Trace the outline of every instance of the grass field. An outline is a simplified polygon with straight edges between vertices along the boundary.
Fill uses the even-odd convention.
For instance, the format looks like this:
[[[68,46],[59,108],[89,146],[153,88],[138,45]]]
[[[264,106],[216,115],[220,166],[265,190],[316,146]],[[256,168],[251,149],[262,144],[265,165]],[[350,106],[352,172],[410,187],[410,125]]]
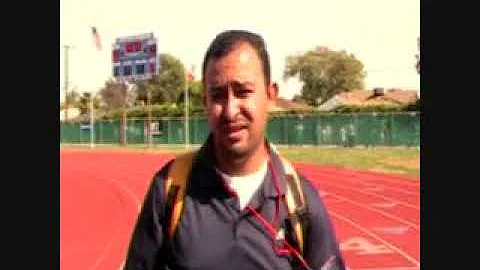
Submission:
[[[356,169],[406,175],[417,178],[420,178],[420,148],[377,147],[373,148],[355,148],[333,147],[281,147],[280,150],[286,157],[294,161],[300,162],[304,162],[321,165],[331,165],[343,168]]]
[[[372,171],[403,175],[416,178],[420,178],[420,147],[369,147],[371,148],[357,147],[352,148],[346,147],[328,147],[306,146],[277,146],[280,152],[287,158],[295,162],[302,162],[323,165],[335,166],[343,168]],[[80,151],[89,151],[97,149],[104,151],[135,151],[155,153],[180,153],[186,151],[185,146],[157,146],[148,148],[144,145],[130,145],[121,147],[117,145],[97,145],[92,149],[87,146],[61,145],[62,148],[76,149]]]

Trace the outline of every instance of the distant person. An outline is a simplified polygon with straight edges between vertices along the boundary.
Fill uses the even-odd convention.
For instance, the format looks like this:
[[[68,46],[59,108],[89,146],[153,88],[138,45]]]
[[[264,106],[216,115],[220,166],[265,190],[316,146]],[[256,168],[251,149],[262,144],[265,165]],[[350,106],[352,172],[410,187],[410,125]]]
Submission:
[[[219,33],[210,45],[203,60],[202,79],[205,93],[204,102],[210,130],[208,138],[199,150],[179,155],[156,173],[148,190],[132,236],[124,269],[306,269],[345,269],[344,264],[327,211],[317,191],[311,183],[296,172],[288,161],[284,159],[271,146],[265,135],[269,107],[278,95],[278,87],[271,82],[269,56],[262,36],[246,31],[233,30]]]

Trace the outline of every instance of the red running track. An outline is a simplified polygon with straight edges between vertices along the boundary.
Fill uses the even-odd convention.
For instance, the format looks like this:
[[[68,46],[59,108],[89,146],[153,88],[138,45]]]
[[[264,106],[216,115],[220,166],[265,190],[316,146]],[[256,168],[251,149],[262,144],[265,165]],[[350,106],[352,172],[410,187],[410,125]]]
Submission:
[[[60,183],[60,268],[66,270],[117,270],[121,268],[126,252],[131,232],[144,195],[153,174],[173,156],[148,153],[85,151],[61,150]],[[420,184],[418,179],[412,179],[378,173],[348,170],[331,167],[297,163],[296,167],[317,187],[329,212],[348,268],[354,270],[412,270],[420,268]]]

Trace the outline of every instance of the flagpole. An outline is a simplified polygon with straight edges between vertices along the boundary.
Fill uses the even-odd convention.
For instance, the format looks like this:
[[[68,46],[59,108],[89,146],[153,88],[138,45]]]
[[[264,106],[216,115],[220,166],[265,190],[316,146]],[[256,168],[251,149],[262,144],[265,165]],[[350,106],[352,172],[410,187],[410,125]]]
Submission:
[[[188,112],[189,96],[188,92],[189,88],[189,84],[194,81],[194,70],[195,66],[193,65],[192,64],[191,70],[187,71],[185,93],[184,95],[185,99],[185,147],[188,148],[189,146],[189,114]]]
[[[90,97],[90,148],[92,148],[95,146],[95,142],[94,113],[94,92],[91,92]],[[91,27],[92,34],[97,51],[101,51],[102,49],[100,36],[97,31],[96,27]]]

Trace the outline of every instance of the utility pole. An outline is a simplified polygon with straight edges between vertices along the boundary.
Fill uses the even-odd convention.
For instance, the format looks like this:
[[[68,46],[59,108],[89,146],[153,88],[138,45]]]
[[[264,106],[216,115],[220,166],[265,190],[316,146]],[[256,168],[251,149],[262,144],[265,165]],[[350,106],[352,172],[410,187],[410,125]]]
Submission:
[[[65,101],[64,107],[65,121],[68,121],[68,111],[69,107],[68,100],[68,85],[69,81],[68,74],[68,50],[72,47],[69,45],[64,45],[65,54],[64,55],[65,59],[64,70],[65,68],[64,81]]]

